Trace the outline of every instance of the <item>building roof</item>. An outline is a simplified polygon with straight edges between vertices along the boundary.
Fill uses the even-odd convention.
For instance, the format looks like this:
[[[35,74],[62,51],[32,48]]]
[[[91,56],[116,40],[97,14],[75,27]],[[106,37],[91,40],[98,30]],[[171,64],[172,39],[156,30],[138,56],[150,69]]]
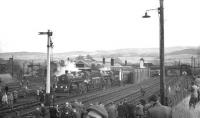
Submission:
[[[8,60],[0,60],[0,64],[4,65],[7,64],[8,64]]]
[[[16,82],[16,79],[12,78],[13,77],[9,74],[0,74],[0,78],[1,82],[7,84],[8,83],[12,83]]]
[[[84,60],[80,60],[76,61],[76,64],[83,64],[89,67],[90,65],[91,67],[91,63],[88,62]]]

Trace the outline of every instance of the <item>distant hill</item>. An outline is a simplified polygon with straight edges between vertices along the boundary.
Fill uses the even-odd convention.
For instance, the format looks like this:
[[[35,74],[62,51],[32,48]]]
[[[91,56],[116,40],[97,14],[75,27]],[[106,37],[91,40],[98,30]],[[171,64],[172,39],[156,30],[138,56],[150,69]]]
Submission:
[[[159,49],[157,48],[129,48],[125,49],[109,50],[100,50],[88,52],[86,51],[77,51],[58,53],[54,53],[53,56],[54,59],[66,59],[69,57],[75,57],[80,55],[84,56],[89,54],[90,55],[93,57],[99,58],[100,57],[158,57],[159,55]],[[7,59],[11,57],[12,56],[14,56],[15,59],[28,60],[45,60],[46,58],[46,53],[36,52],[10,52],[8,53],[0,53],[0,58]],[[165,54],[167,55],[171,55],[188,54],[192,54],[196,55],[198,51],[197,50],[196,48],[192,47],[168,47],[170,48],[165,48]]]
[[[200,55],[200,50],[198,49],[191,48],[189,49],[185,49],[177,51],[174,51],[170,53],[167,53],[167,55],[175,55],[186,54],[197,55],[199,53]]]
[[[43,59],[47,56],[46,55],[45,53],[37,52],[10,52],[6,53],[0,53],[0,58],[7,59],[11,58],[13,55],[15,59],[28,60],[32,60]]]

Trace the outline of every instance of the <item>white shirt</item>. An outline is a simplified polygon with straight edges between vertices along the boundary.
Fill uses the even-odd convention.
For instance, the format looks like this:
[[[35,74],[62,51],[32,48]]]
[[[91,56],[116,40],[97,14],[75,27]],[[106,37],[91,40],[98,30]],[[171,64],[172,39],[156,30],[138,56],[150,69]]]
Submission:
[[[198,86],[200,86],[200,78],[196,78],[195,80]]]
[[[7,103],[8,103],[8,97],[5,93],[2,98],[2,102]]]
[[[198,91],[199,87],[195,85],[194,85],[191,87],[195,90],[194,91],[192,94],[196,97],[198,97]]]
[[[37,95],[39,95],[40,91],[38,89],[37,91]]]

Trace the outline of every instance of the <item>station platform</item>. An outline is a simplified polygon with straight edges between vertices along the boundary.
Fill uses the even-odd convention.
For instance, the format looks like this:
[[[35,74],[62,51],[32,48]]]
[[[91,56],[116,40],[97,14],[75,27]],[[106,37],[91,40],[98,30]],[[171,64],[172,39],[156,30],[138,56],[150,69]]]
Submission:
[[[173,107],[173,117],[171,118],[200,118],[200,103],[197,104],[195,108],[191,107],[193,108],[189,108],[189,104],[190,96],[187,97],[180,102],[180,103]]]

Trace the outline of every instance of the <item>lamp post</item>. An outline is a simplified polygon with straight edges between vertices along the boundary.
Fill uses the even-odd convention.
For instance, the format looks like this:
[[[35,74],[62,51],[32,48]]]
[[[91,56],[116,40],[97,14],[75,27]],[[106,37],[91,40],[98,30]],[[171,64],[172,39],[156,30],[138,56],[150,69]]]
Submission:
[[[46,32],[39,32],[39,35],[47,35],[47,68],[46,83],[46,92],[45,101],[46,105],[50,105],[50,48],[52,48],[52,46],[53,46],[51,41],[51,37],[53,33],[49,30]]]
[[[144,14],[143,18],[150,18],[150,16],[146,13],[149,11],[154,10],[158,10],[159,17],[159,21],[160,25],[159,23],[160,31],[159,30],[160,38],[160,92],[161,100],[161,104],[165,105],[165,86],[164,88],[165,82],[165,74],[164,59],[164,17],[163,2],[165,0],[161,0],[159,1],[160,3],[160,7],[156,9],[154,9],[146,10],[145,15]]]

